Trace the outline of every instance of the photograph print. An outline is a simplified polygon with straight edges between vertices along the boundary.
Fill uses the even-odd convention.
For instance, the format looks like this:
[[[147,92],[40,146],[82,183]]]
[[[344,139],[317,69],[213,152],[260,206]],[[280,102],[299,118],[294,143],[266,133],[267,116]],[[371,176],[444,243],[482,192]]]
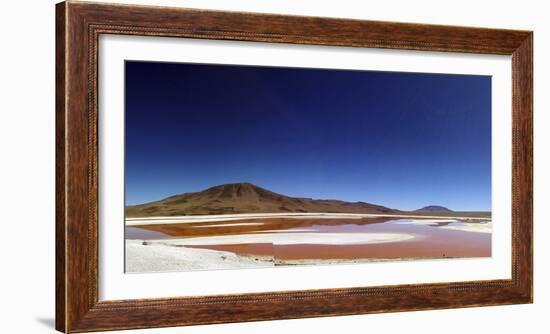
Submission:
[[[491,257],[491,76],[331,69],[136,61],[126,60],[125,66],[125,272],[133,273],[259,268],[298,265],[326,265],[364,263],[380,261],[415,261]]]

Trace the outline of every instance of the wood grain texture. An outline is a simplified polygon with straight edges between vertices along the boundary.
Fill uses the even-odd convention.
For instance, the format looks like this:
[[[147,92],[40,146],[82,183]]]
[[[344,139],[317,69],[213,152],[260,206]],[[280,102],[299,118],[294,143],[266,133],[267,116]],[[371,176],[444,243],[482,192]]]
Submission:
[[[65,233],[66,229],[65,212],[65,186],[66,182],[65,173],[65,154],[66,150],[65,141],[66,133],[65,118],[66,88],[65,75],[65,52],[66,46],[65,39],[66,33],[65,8],[65,4],[61,3],[56,8],[56,170],[56,264],[56,323],[55,325],[58,330],[64,330],[66,327],[65,307],[66,303],[65,296],[66,296],[65,289],[67,283],[65,275],[66,245],[66,237]]]
[[[75,332],[292,318],[510,304],[532,302],[532,102],[532,53],[532,32],[507,30],[289,16],[75,2],[69,1],[57,5],[56,14],[56,325],[58,331]],[[97,153],[97,45],[100,34],[120,34],[234,40],[434,51],[512,55],[513,106],[512,217],[512,279],[468,282],[297,291],[215,296],[116,301],[98,301],[97,244]]]

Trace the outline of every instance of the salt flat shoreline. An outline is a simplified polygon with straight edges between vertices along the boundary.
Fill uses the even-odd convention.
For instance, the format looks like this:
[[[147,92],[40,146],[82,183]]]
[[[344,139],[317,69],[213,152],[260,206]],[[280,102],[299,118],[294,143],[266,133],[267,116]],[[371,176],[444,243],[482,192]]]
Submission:
[[[453,222],[456,220],[448,219],[440,219],[442,220],[434,219],[413,219],[406,224],[437,226],[437,228],[453,230],[467,232],[486,233],[491,234],[493,229],[493,225],[492,221],[485,221],[473,223],[469,222],[463,222],[459,225],[444,225],[438,226],[442,223],[448,223]]]
[[[138,240],[126,240],[126,252],[125,273],[153,273],[187,271],[245,269],[243,268],[273,268],[277,266],[300,265],[329,265],[400,261],[435,260],[442,258],[428,258],[424,257],[416,258],[367,258],[345,259],[275,259],[269,256],[236,254],[232,252],[189,247],[168,245],[163,243],[151,243]],[[452,259],[452,256],[445,259]]]
[[[207,222],[213,222],[234,221],[271,218],[289,218],[298,219],[302,218],[313,219],[357,219],[383,217],[408,218],[419,219],[443,219],[450,220],[454,219],[473,220],[488,220],[492,218],[488,217],[463,217],[412,215],[378,214],[364,214],[342,213],[263,213],[259,214],[255,213],[253,214],[233,214],[211,215],[175,216],[142,217],[136,218],[126,218],[125,221],[126,226],[155,225],[196,223]]]
[[[232,252],[193,247],[195,246],[254,244],[291,245],[360,245],[386,243],[391,244],[418,238],[418,236],[407,233],[364,232],[360,233],[334,232],[319,232],[314,230],[303,229],[290,232],[274,230],[257,233],[250,233],[203,236],[193,236],[176,238],[144,240],[138,239],[126,239],[126,272],[160,272],[250,268],[256,268],[291,265],[343,264],[406,260],[414,260],[407,258],[376,259],[370,258],[340,259],[307,259],[291,260],[277,259],[267,256],[240,254]],[[187,224],[207,222],[221,222],[213,226],[264,225],[260,222],[230,222],[251,219],[285,218],[294,219],[337,219],[350,220],[374,217],[394,217],[398,219],[411,219],[403,222],[393,222],[397,224],[428,225],[443,229],[450,229],[465,232],[492,233],[492,223],[489,218],[479,217],[448,217],[399,215],[357,214],[308,213],[297,213],[287,214],[274,213],[270,214],[252,214],[164,217],[129,218],[126,223],[127,227],[137,228],[148,225],[173,224]],[[197,225],[192,227],[210,227],[213,225]],[[457,225],[456,220],[465,220]]]
[[[409,234],[395,233],[329,233],[325,232],[321,233],[295,232],[287,233],[281,232],[279,233],[253,233],[213,236],[195,237],[164,239],[147,240],[148,243],[160,243],[175,246],[201,246],[227,244],[252,244],[261,243],[277,245],[305,245],[309,244],[336,245],[347,245],[372,244],[398,242],[409,240],[415,237]]]
[[[273,267],[275,262],[256,258],[241,256],[231,252],[213,250],[196,248],[180,247],[160,242],[154,243],[137,240],[125,240],[125,273],[161,272],[182,271],[214,270],[215,269],[237,269],[250,268]]]
[[[265,234],[250,234],[184,238],[178,239],[138,240],[126,240],[126,272],[189,271],[215,269],[232,269],[262,267],[267,267],[277,265],[285,265],[287,261],[273,258],[269,259],[264,256],[246,256],[231,252],[188,247],[184,246],[197,246],[214,245],[226,243],[237,244],[262,243],[270,243],[274,245],[315,244],[321,243],[327,245],[333,244],[340,245],[373,244],[398,242],[413,239],[412,235],[392,233],[269,233]],[[354,260],[340,260],[336,259],[326,260],[307,259],[287,263],[292,264],[307,263],[311,264],[332,263],[355,263]]]

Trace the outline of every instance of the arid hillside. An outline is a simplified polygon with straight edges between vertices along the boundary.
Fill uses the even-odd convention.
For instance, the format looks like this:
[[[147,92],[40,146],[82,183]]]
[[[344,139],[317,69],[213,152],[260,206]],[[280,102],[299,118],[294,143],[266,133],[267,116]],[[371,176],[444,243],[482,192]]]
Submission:
[[[364,202],[348,202],[337,200],[322,200],[307,198],[290,197],[267,190],[249,183],[236,183],[216,186],[199,192],[186,193],[169,197],[158,201],[126,207],[126,217],[168,216],[249,213],[278,213],[301,212],[351,213],[390,214],[398,213],[402,211]]]

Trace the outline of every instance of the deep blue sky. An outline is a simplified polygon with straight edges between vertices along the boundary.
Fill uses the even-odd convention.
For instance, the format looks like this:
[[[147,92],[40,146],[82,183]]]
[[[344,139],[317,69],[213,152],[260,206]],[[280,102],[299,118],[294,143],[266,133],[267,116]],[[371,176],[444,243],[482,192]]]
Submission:
[[[491,76],[456,75],[217,65],[161,63],[126,61],[126,134],[125,159],[127,204],[143,203],[180,193],[197,191],[224,183],[249,182],[285,195],[353,201],[364,201],[404,210],[416,209],[431,204],[442,205],[454,210],[491,210]]]

